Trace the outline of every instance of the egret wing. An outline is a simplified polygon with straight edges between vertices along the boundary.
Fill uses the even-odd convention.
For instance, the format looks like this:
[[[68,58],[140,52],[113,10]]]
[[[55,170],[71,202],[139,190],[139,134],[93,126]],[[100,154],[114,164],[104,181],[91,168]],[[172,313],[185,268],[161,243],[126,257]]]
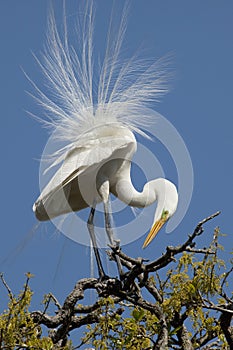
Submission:
[[[133,138],[128,136],[116,137],[113,138],[109,136],[87,141],[83,145],[79,144],[67,153],[64,160],[62,164],[55,174],[43,190],[38,200],[42,200],[50,193],[62,188],[84,172],[88,170],[91,166],[99,164],[100,165],[105,163],[114,153],[116,151],[123,148],[127,148],[133,151],[136,145],[134,137],[132,133]]]

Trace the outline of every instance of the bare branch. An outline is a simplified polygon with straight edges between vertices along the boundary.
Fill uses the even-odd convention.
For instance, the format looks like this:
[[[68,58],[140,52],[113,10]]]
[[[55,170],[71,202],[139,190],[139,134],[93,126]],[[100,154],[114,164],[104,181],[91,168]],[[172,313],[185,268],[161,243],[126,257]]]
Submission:
[[[158,338],[154,347],[152,347],[156,350],[167,350],[168,348],[168,329],[164,315],[163,316],[160,321],[161,329],[161,330],[158,335]]]
[[[0,273],[0,278],[3,284],[7,290],[8,293],[11,300],[12,301],[14,296],[13,295],[13,294],[10,288],[6,282],[3,276],[3,273]]]
[[[151,280],[147,280],[144,285],[149,292],[155,299],[157,301],[160,303],[164,302],[163,301],[163,299],[161,295],[158,290],[154,284]]]
[[[61,306],[59,302],[55,296],[51,293],[49,293],[48,297],[52,300],[53,300],[54,303],[56,307],[60,310],[61,308]]]
[[[219,319],[221,328],[224,334],[230,348],[230,350],[232,350],[233,348],[233,327],[230,327],[233,314],[233,305],[231,304],[232,305],[228,305],[227,311],[223,311]],[[231,310],[232,312],[230,313],[229,311]]]
[[[188,246],[185,250],[185,251],[190,252],[191,252],[199,254],[199,253],[202,254],[213,255],[216,253],[209,249],[197,249],[189,247]]]
[[[166,252],[163,256],[156,260],[146,265],[146,271],[156,271],[166,266],[172,261],[174,260],[174,256],[182,252],[186,251],[187,247],[189,249],[194,247],[195,243],[193,242],[195,238],[203,233],[203,230],[202,225],[214,218],[220,214],[220,211],[219,211],[215,213],[206,218],[199,222],[193,232],[186,241],[186,242],[179,246],[173,247],[171,246],[167,247],[167,251]]]
[[[136,306],[148,311],[156,316],[160,323],[160,328],[156,342],[152,338],[153,349],[166,349],[170,346],[169,341],[173,343],[173,349],[176,345],[179,349],[194,350],[193,343],[200,344],[200,348],[216,337],[216,333],[209,331],[198,338],[196,334],[191,340],[184,323],[189,316],[187,310],[183,310],[173,316],[175,317],[169,326],[167,322],[163,304],[164,300],[163,294],[166,293],[166,286],[170,279],[172,274],[172,269],[166,276],[165,281],[161,281],[157,271],[166,266],[174,260],[176,255],[183,252],[187,252],[197,254],[204,254],[203,263],[207,260],[209,254],[216,254],[218,246],[217,237],[217,231],[209,248],[196,249],[194,240],[198,236],[203,233],[203,225],[210,220],[217,216],[221,212],[217,212],[198,223],[193,232],[184,243],[176,247],[170,246],[166,248],[166,252],[161,257],[154,261],[148,263],[142,258],[132,258],[123,253],[118,245],[111,247],[111,251],[106,251],[111,260],[116,261],[116,255],[118,256],[123,266],[128,270],[121,281],[116,278],[110,278],[101,281],[94,278],[85,278],[78,281],[75,286],[61,306],[57,300],[52,294],[49,295],[50,299],[54,301],[58,309],[54,316],[47,315],[45,312],[36,311],[30,314],[36,323],[43,324],[52,330],[50,331],[51,338],[55,344],[65,343],[68,335],[71,330],[75,329],[87,324],[98,323],[101,313],[102,301],[98,297],[111,297],[115,304],[127,306]],[[226,338],[231,339],[231,329],[229,321],[232,317],[233,313],[232,301],[225,305],[214,304],[212,301],[204,298],[200,295],[203,308],[218,311],[223,315],[227,315],[228,322],[224,321],[225,317],[220,319]],[[90,305],[80,304],[76,303],[84,298],[84,292],[88,289],[95,289],[98,294],[96,302]],[[154,299],[153,303],[142,296],[141,290],[143,286]],[[150,272],[156,272],[158,280],[158,287],[150,277]],[[232,267],[225,275],[222,282],[222,288],[233,269]],[[173,335],[169,335],[169,327],[174,327],[176,339]],[[114,311],[119,314],[125,310],[121,307]],[[219,295],[224,292],[220,291]]]

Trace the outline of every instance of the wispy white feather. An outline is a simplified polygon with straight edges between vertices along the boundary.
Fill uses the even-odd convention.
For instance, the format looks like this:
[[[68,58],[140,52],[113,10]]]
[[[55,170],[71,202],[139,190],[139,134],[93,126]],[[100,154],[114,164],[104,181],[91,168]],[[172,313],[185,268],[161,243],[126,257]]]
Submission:
[[[118,123],[126,126],[133,131],[139,131],[151,122],[151,116],[145,113],[145,108],[153,101],[157,101],[167,90],[167,82],[168,74],[167,67],[168,59],[161,59],[151,63],[147,60],[139,59],[136,55],[126,60],[120,59],[127,23],[128,1],[123,10],[118,30],[114,30],[112,13],[110,21],[105,54],[99,69],[93,54],[94,28],[94,17],[93,1],[87,1],[85,11],[80,11],[81,15],[77,19],[77,39],[75,47],[71,44],[67,22],[66,13],[64,8],[64,20],[62,33],[57,29],[54,13],[51,9],[48,21],[47,44],[42,59],[35,58],[43,71],[50,92],[48,96],[33,83],[36,90],[35,100],[46,110],[47,117],[46,124],[56,130],[56,137],[62,141],[66,141],[68,145],[59,152],[63,153],[81,138],[84,133],[97,126],[108,123]]]

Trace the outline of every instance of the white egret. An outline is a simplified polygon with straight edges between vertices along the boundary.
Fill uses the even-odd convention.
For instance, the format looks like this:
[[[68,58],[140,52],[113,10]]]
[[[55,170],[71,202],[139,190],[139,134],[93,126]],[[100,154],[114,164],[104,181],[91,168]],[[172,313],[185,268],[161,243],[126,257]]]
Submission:
[[[111,26],[108,33],[105,56],[98,73],[93,55],[93,24],[94,20],[92,3],[88,2],[78,31],[79,41],[79,50],[75,51],[69,40],[66,19],[63,26],[63,36],[61,36],[56,26],[53,12],[49,18],[49,29],[47,39],[47,47],[42,61],[37,60],[50,86],[53,97],[49,98],[34,84],[38,94],[35,98],[46,110],[50,118],[45,122],[55,130],[56,138],[68,144],[53,154],[54,160],[50,168],[62,164],[42,192],[33,207],[37,219],[41,221],[49,220],[60,215],[90,207],[91,211],[88,221],[88,228],[92,241],[97,261],[100,278],[105,276],[99,255],[95,238],[93,222],[96,204],[103,201],[105,216],[105,227],[111,244],[115,244],[110,221],[109,201],[111,193],[130,206],[137,207],[145,207],[157,201],[157,206],[152,227],[142,247],[146,247],[152,240],[160,229],[175,212],[178,201],[178,196],[176,188],[172,182],[161,178],[150,181],[145,184],[142,192],[138,192],[132,184],[130,174],[132,157],[136,151],[137,145],[134,132],[144,133],[141,129],[151,121],[151,117],[148,113],[147,105],[151,100],[156,99],[167,90],[166,85],[167,75],[164,61],[160,60],[150,64],[134,57],[122,62],[119,57],[126,28],[126,9],[124,9],[116,37],[112,38],[113,30]],[[122,274],[119,258],[117,259],[119,269]]]

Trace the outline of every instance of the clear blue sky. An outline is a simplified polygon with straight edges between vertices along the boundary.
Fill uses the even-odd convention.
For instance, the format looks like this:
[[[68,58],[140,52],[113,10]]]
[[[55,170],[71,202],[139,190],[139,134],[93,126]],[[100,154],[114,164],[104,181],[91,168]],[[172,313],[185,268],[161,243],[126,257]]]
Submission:
[[[232,19],[233,7],[232,1],[218,1],[214,0],[189,2],[182,0],[174,1],[134,0],[131,5],[125,51],[132,53],[142,45],[147,57],[159,57],[171,52],[174,58],[172,64],[175,74],[172,84],[172,91],[153,107],[172,122],[183,138],[190,153],[194,170],[194,192],[188,212],[179,227],[171,234],[160,233],[154,242],[144,251],[140,250],[144,237],[135,242],[124,247],[125,251],[133,256],[142,256],[152,259],[159,256],[168,244],[182,243],[199,220],[218,210],[222,211],[222,215],[207,225],[205,235],[197,240],[202,245],[209,241],[213,228],[218,224],[223,232],[229,235],[221,241],[225,248],[225,259],[232,248],[232,192],[233,164],[232,160],[233,100],[232,96],[233,68],[233,23]],[[76,280],[89,274],[89,252],[86,247],[74,243],[58,233],[51,224],[42,224],[30,238],[26,239],[36,222],[31,207],[39,192],[38,178],[39,160],[48,136],[46,130],[26,113],[26,110],[39,112],[33,100],[25,93],[32,88],[21,70],[21,66],[34,81],[41,83],[43,79],[41,73],[32,56],[31,51],[37,54],[42,50],[45,38],[48,1],[22,0],[5,0],[0,3],[0,21],[1,63],[0,67],[1,87],[1,190],[1,235],[0,258],[5,261],[0,264],[0,269],[15,292],[21,288],[24,280],[24,272],[30,271],[36,275],[31,284],[35,291],[34,306],[38,307],[43,295],[52,290],[61,302],[64,297],[72,288]],[[112,1],[101,0],[97,2],[97,20],[101,23],[110,13]],[[62,9],[61,0],[54,3],[59,18]],[[76,11],[75,6],[70,7],[70,3],[76,3],[68,0],[68,10],[72,15]],[[99,27],[98,46],[104,45],[101,40],[102,26]],[[122,1],[116,1],[116,9],[120,11]],[[169,178],[176,177],[175,173],[168,173]],[[21,246],[20,251],[14,251],[17,245]],[[0,285],[1,296],[4,291]]]

